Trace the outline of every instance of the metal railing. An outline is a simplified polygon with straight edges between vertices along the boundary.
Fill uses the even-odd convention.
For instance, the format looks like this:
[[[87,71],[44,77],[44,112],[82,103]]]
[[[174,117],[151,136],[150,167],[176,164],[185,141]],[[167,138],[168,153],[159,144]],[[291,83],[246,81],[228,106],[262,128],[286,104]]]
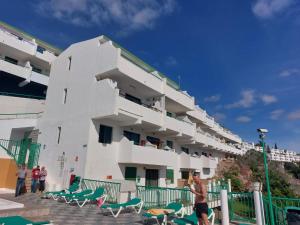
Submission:
[[[247,193],[229,192],[228,195],[229,215],[230,220],[233,221],[246,221],[251,223],[255,223],[256,221],[255,213],[255,209],[253,193],[249,192]]]
[[[274,221],[276,225],[287,225],[286,214],[284,208],[278,206],[273,203],[272,206],[272,208],[274,216]],[[267,198],[265,197],[263,197],[263,202],[264,210],[263,214],[264,212],[265,225],[271,225],[271,220],[270,213],[269,202]]]
[[[94,190],[99,187],[103,187],[105,191],[105,194],[107,194],[107,201],[113,203],[117,203],[119,197],[121,184],[116,182],[104,181],[88,179],[82,179],[81,182],[81,187],[84,191],[86,189],[90,189]]]
[[[40,150],[41,145],[38,143],[32,143],[30,139],[16,140],[12,140],[0,139],[0,148],[4,149],[7,153],[10,156],[14,159],[17,165],[25,164],[27,163],[27,165],[28,169],[32,169],[34,166],[38,165]],[[28,152],[29,152],[29,154],[27,162],[26,163],[26,157]]]
[[[190,191],[189,189],[172,188],[154,187],[141,186],[137,186],[137,197],[141,198],[144,202],[144,208],[149,209],[147,208],[164,207],[167,205],[172,202],[176,202],[181,203],[186,207],[189,207],[193,205],[194,201],[194,196]]]

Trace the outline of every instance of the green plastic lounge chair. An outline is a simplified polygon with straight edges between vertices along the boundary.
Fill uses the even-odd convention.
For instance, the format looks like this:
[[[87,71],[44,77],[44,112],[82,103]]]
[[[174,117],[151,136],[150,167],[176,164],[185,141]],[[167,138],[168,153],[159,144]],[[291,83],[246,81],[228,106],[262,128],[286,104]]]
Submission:
[[[141,211],[143,205],[143,201],[141,199],[137,198],[134,198],[124,203],[114,204],[104,205],[100,207],[103,209],[108,209],[115,218],[118,217],[118,216],[123,209],[130,208],[134,209],[135,212],[139,214]],[[114,211],[117,211],[115,214]]]
[[[90,189],[85,189],[87,190],[83,190],[79,192],[77,192],[70,194],[66,194],[57,196],[58,198],[63,199],[64,199],[65,202],[68,203],[72,202],[74,198],[75,199],[80,198],[80,197],[92,194],[94,192]]]
[[[97,188],[94,192],[93,194],[81,196],[76,197],[71,200],[74,201],[75,201],[80,208],[84,206],[84,205],[89,202],[98,201],[101,197],[102,201],[102,205],[104,203],[108,195],[104,194],[104,188]]]
[[[79,187],[79,184],[77,183],[75,183],[71,185],[68,189],[60,191],[46,192],[45,191],[44,197],[48,197],[49,199],[49,197],[55,199],[56,197],[56,196],[64,194],[74,193],[74,192],[78,191]]]
[[[19,216],[10,216],[8,217],[0,217],[0,224],[9,225],[39,225],[48,224],[52,223],[50,221],[46,221],[34,222],[27,219],[23,217]]]
[[[182,218],[177,218],[173,220],[174,223],[180,225],[197,225],[198,223],[198,219],[195,212],[194,211],[191,215],[187,215]],[[208,217],[209,221],[211,218],[211,225],[214,225],[215,215],[215,214],[212,209],[209,208],[208,211]]]
[[[170,203],[164,208],[162,209],[170,209],[174,210],[174,212],[169,214],[170,215],[177,215],[178,217],[179,213],[183,218],[184,212],[184,208],[182,204],[178,203]],[[155,219],[158,225],[160,224],[159,221],[160,220],[164,220],[165,214],[155,215],[154,215],[150,213],[144,213],[143,216],[149,219]]]

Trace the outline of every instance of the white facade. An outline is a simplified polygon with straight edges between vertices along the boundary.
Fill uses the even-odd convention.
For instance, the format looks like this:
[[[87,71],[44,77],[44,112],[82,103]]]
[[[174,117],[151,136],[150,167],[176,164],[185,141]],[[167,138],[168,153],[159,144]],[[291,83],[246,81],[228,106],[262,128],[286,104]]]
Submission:
[[[36,129],[38,119],[41,117],[44,110],[44,100],[41,100],[46,93],[48,83],[51,64],[56,58],[59,53],[58,50],[39,40],[11,26],[0,21],[0,139],[21,140],[32,131]]]
[[[243,154],[241,138],[222,127],[202,109],[194,104],[194,98],[185,92],[178,89],[176,84],[104,36],[101,36],[90,40],[74,44],[64,51],[52,64],[46,103],[46,110],[39,124],[40,135],[39,141],[44,147],[39,161],[50,169],[48,179],[51,188],[56,188],[67,184],[71,172],[83,177],[93,179],[126,179],[126,171],[133,167],[138,182],[142,185],[152,182],[160,186],[177,186],[177,179],[184,178],[189,171],[200,171],[202,178],[209,178],[214,176],[218,161],[228,155],[236,155]],[[99,141],[100,131],[100,124],[112,130],[112,137],[110,142],[105,144]],[[167,170],[173,170],[174,184],[167,180]],[[134,141],[124,135],[125,133],[139,138]]]

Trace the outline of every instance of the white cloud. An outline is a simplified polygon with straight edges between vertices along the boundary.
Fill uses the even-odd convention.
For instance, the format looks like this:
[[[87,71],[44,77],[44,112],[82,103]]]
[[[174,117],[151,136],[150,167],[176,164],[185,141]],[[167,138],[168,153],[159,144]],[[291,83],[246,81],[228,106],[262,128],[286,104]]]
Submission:
[[[241,94],[242,98],[238,101],[231,104],[226,105],[225,107],[229,109],[234,108],[248,108],[252,106],[256,102],[255,99],[255,91],[253,90],[245,90],[241,92]]]
[[[280,13],[289,7],[293,4],[294,0],[255,0],[257,1],[253,4],[252,9],[253,13],[258,17],[262,19],[267,19],[272,18],[275,14],[279,14]]]
[[[297,110],[288,114],[288,119],[291,120],[300,120],[300,109],[298,110]]]
[[[282,115],[284,112],[284,110],[282,109],[278,109],[273,111],[270,113],[270,119],[274,120],[278,120]]]
[[[279,76],[282,77],[288,77],[294,75],[300,75],[300,69],[292,68],[294,69],[287,69],[280,72]]]
[[[171,66],[176,66],[178,63],[175,57],[171,56],[169,56],[166,60],[165,64],[167,65],[165,66],[173,67]]]
[[[207,97],[204,98],[204,102],[218,102],[220,100],[221,96],[220,94],[215,94],[217,95],[214,95]]]
[[[226,120],[226,115],[222,113],[218,113],[220,112],[216,113],[212,115],[217,122],[220,122],[224,120],[225,118]]]
[[[55,18],[64,22],[79,26],[93,26],[116,25],[120,32],[124,34],[133,31],[145,29],[150,29],[154,27],[158,19],[163,16],[171,13],[175,10],[176,6],[175,0],[41,0],[36,6],[36,11],[41,15]]]
[[[236,118],[236,121],[242,123],[246,123],[251,121],[251,118],[247,116],[240,116]]]
[[[271,95],[264,94],[260,96],[262,102],[266,105],[267,105],[277,102],[277,98],[275,96]]]

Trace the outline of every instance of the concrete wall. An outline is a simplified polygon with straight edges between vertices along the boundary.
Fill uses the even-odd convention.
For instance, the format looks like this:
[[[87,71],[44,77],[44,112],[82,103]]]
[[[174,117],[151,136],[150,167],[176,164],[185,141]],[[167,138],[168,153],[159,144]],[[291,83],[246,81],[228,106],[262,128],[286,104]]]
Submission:
[[[34,113],[43,112],[45,108],[45,102],[44,100],[40,100],[25,98],[16,97],[4,96],[0,96],[0,114],[6,114],[25,113]]]
[[[0,156],[0,188],[4,188],[15,189],[16,185],[17,176],[16,175],[17,170],[17,166],[14,160],[12,159],[5,158],[1,158],[1,154]],[[1,153],[1,148],[0,151]]]

